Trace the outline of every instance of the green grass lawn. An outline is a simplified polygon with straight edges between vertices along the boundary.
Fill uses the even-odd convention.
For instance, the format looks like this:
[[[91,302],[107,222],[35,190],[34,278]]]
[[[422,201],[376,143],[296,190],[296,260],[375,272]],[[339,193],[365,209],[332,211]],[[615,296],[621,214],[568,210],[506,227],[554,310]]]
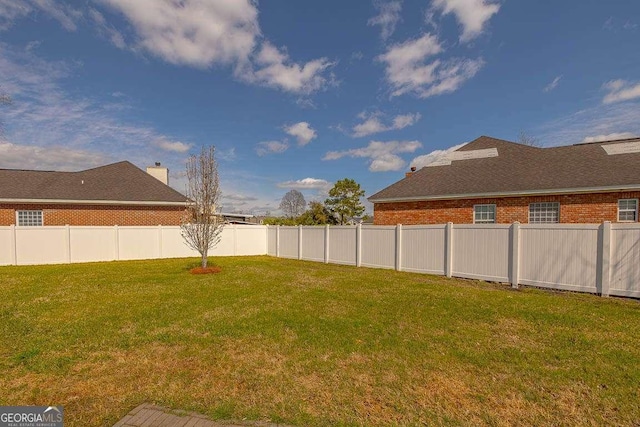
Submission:
[[[638,425],[640,421],[640,305],[639,301],[528,289],[513,291],[508,286],[425,275],[261,257],[213,258],[224,271],[215,275],[191,275],[187,271],[199,261],[183,259],[45,266],[0,267],[0,404],[64,405],[67,426],[110,426],[138,404],[146,402],[203,413],[217,419],[264,420],[302,426],[403,425]]]

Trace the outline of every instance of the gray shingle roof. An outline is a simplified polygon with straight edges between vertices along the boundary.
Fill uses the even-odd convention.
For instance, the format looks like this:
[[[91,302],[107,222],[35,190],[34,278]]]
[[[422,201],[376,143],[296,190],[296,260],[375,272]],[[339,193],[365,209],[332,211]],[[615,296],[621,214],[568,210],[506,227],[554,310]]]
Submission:
[[[0,201],[5,200],[55,200],[78,201],[98,201],[141,202],[161,205],[166,204],[184,203],[186,199],[182,194],[161,182],[127,161],[117,163],[77,172],[66,172],[0,169]]]
[[[628,142],[640,139],[583,144],[546,148],[537,148],[485,136],[481,136],[455,151],[467,151],[494,148],[498,151],[498,157],[461,160],[453,160],[450,165],[425,167],[369,197],[371,202],[449,198],[458,198],[467,196],[488,195],[492,196],[539,193],[551,193],[558,191],[574,189],[586,191],[596,188],[619,188],[623,189],[640,188],[640,153],[608,155],[602,146],[610,144]]]

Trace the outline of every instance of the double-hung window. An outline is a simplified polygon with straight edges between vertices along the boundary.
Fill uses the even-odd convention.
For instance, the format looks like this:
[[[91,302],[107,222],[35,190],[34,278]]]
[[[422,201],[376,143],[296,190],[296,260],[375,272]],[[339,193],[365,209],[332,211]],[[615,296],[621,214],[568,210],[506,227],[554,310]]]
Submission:
[[[491,224],[496,222],[496,204],[479,204],[474,206],[474,224]]]
[[[638,199],[620,199],[618,202],[618,222],[634,222],[638,221]]]
[[[560,204],[557,202],[544,202],[540,203],[531,203],[529,206],[529,223],[535,224],[548,223],[559,223],[560,215]]]
[[[43,212],[40,210],[20,210],[16,212],[16,224],[19,226],[43,226]]]

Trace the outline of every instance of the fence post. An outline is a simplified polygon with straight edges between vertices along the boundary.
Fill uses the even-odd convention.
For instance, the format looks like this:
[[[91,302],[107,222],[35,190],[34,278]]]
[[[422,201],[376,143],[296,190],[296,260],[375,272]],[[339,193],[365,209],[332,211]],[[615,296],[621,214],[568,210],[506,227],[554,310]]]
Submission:
[[[302,225],[299,225],[298,228],[298,260],[301,260],[302,258]]]
[[[396,253],[395,262],[395,269],[400,272],[402,268],[401,264],[402,262],[402,224],[397,224],[395,232],[395,255]]]
[[[325,225],[324,246],[324,263],[329,263],[329,235],[330,231],[328,223],[327,225]]]
[[[610,287],[611,266],[610,262],[611,256],[611,231],[612,223],[609,221],[604,221],[601,226],[602,232],[601,247],[598,249],[601,255],[600,266],[600,270],[597,276],[600,282],[596,286],[601,288],[601,296],[605,297],[609,297]]]
[[[115,241],[114,254],[115,260],[119,260],[120,259],[119,252],[119,230],[118,225],[114,225],[114,243]]]
[[[362,263],[362,225],[357,223],[356,228],[356,267],[361,267]]]
[[[158,257],[159,259],[163,258],[163,249],[162,230],[162,226],[160,223],[158,226]]]
[[[520,246],[519,242],[520,232],[520,222],[517,221],[512,224],[511,231],[511,250],[510,255],[511,275],[510,279],[511,287],[517,289],[519,286],[519,265],[520,261],[519,252]]]
[[[67,263],[71,263],[71,244],[70,231],[70,227],[67,223],[65,226],[65,238],[66,252],[65,256],[66,260]]]
[[[279,246],[280,240],[280,225],[276,225],[276,257],[279,257],[280,251],[280,244]]]
[[[453,239],[453,222],[447,222],[445,230],[445,273],[446,277],[452,277],[453,263],[453,249],[452,245]]]
[[[10,226],[11,228],[11,234],[10,238],[11,240],[10,245],[11,257],[12,265],[17,265],[17,235],[15,223]]]

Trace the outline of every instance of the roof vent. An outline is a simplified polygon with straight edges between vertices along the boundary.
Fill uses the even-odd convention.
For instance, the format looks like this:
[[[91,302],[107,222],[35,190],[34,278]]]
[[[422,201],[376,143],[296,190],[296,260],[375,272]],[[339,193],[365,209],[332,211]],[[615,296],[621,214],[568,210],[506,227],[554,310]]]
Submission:
[[[602,145],[602,147],[608,155],[627,154],[636,153],[640,152],[640,141],[636,141],[632,142],[622,143]]]

